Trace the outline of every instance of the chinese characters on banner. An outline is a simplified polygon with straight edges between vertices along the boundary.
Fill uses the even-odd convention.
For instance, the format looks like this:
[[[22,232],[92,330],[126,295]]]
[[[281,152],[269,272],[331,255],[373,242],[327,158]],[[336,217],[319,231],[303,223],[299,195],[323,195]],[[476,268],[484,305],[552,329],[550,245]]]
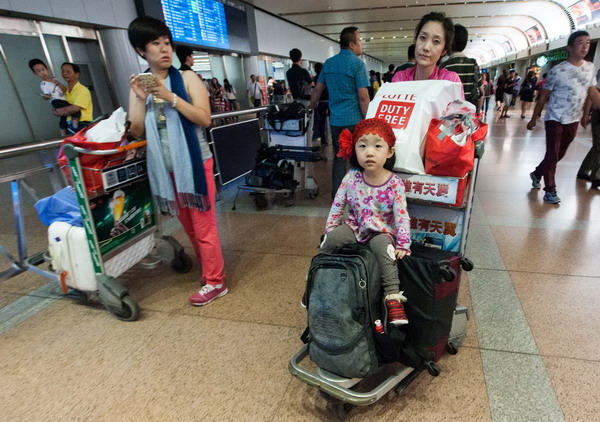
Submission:
[[[454,204],[457,198],[459,179],[455,178],[434,176],[428,175],[398,174],[403,180],[405,187],[406,197],[408,198],[424,200],[446,204]]]
[[[427,246],[454,252],[460,251],[460,247],[463,230],[464,211],[448,208],[440,208],[408,203],[408,212],[410,216],[411,240],[415,243],[423,244]]]

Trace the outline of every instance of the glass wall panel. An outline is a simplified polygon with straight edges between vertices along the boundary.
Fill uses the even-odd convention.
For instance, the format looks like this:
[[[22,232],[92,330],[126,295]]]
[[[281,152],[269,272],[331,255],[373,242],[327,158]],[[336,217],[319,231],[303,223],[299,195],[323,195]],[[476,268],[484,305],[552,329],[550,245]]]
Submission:
[[[246,86],[247,84],[244,78],[243,67],[243,62],[241,57],[225,56],[223,58],[223,62],[227,79],[234,87],[237,93],[237,98],[242,108],[249,108],[249,105],[246,93]]]
[[[267,79],[266,77],[267,73],[266,64],[265,60],[260,60],[259,58],[258,63],[258,75],[261,76],[265,76],[265,80]]]
[[[46,44],[49,54],[51,60],[53,65],[53,74],[60,79],[61,75],[61,64],[68,61],[64,48],[61,37],[54,35],[44,35],[44,40]]]
[[[7,67],[5,62],[0,56],[0,85],[2,88],[2,101],[0,101],[0,126],[2,129],[0,132],[0,147],[3,147],[33,141],[33,134],[28,126],[24,111],[19,100],[18,94],[10,79]],[[36,93],[36,86],[34,84],[29,87],[32,92]],[[43,102],[43,100],[38,96],[38,101]],[[50,112],[46,108],[45,112]],[[31,73],[27,68],[26,70]]]
[[[212,77],[216,77],[220,84],[223,85],[223,79],[226,78],[223,62],[221,55],[214,54],[210,54],[209,57],[211,69]]]
[[[274,77],[275,76],[274,71],[273,61],[266,61],[266,68],[267,80],[269,76],[272,77]]]
[[[15,85],[12,89],[16,89],[25,109],[26,117],[33,128],[33,134],[29,133],[14,137],[15,141],[8,141],[8,143],[15,144],[53,138],[60,136],[58,125],[59,119],[52,114],[52,108],[49,102],[41,97],[40,78],[33,73],[28,66],[29,59],[36,58],[46,61],[40,40],[37,36],[30,36],[6,34],[0,34],[0,43],[6,55],[7,65]],[[11,105],[9,114],[2,113],[2,118],[9,118],[11,123],[2,126],[4,132],[8,126],[17,126],[20,131],[29,132],[26,125],[14,125],[14,118],[20,119],[21,111],[15,112],[21,108],[19,103],[15,109]],[[2,83],[3,88],[12,85]],[[4,97],[1,103],[6,103]],[[0,135],[4,138],[5,134]]]
[[[102,61],[100,49],[96,40],[88,40],[68,38],[68,45],[73,58],[73,62],[80,66],[81,70],[80,79],[80,83],[87,86],[91,91],[94,111],[93,114],[96,117],[104,113],[110,114],[115,109],[112,99],[110,89]],[[128,78],[129,75],[114,75],[115,77]]]

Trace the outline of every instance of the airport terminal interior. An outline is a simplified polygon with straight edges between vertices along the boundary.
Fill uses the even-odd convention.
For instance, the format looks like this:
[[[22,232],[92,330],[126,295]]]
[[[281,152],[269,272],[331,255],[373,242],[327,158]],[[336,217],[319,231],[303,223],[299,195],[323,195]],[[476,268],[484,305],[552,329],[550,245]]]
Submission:
[[[121,321],[105,309],[95,293],[85,301],[63,293],[59,283],[33,271],[23,271],[8,258],[31,255],[48,248],[48,228],[41,223],[34,208],[35,199],[52,195],[57,188],[56,147],[19,155],[8,149],[57,137],[57,121],[42,105],[31,106],[45,119],[42,126],[31,125],[31,112],[21,115],[0,106],[3,125],[0,152],[0,294],[0,421],[334,421],[336,411],[317,389],[290,374],[289,361],[303,346],[300,337],[307,325],[307,311],[300,305],[312,256],[316,256],[331,204],[333,148],[329,134],[321,153],[328,159],[306,164],[306,170],[318,184],[318,191],[297,191],[293,203],[281,196],[267,195],[268,203],[257,206],[256,196],[237,188],[244,185],[244,176],[220,186],[217,204],[218,225],[229,293],[206,306],[191,306],[187,298],[200,287],[200,265],[194,257],[191,272],[177,273],[168,263],[149,268],[137,264],[118,278],[141,307],[138,321]],[[353,407],[346,417],[347,421],[600,421],[600,344],[598,304],[600,300],[600,191],[576,176],[581,162],[592,146],[592,130],[581,127],[557,169],[556,181],[562,202],[556,206],[543,201],[544,190],[532,188],[531,173],[546,151],[546,131],[541,120],[533,130],[526,129],[533,108],[522,119],[519,102],[502,119],[492,99],[488,113],[481,119],[489,128],[476,180],[465,254],[474,264],[474,270],[462,274],[457,302],[468,308],[467,336],[456,355],[446,354],[437,362],[441,372],[436,378],[424,371],[398,395],[393,390],[371,405]],[[0,28],[0,80],[9,82],[14,92],[20,92],[19,84],[31,80],[15,73],[15,63],[23,63],[27,72],[25,59],[35,54],[51,57],[57,70],[59,62],[82,60],[88,80],[94,82],[94,107],[104,113],[124,104],[128,85],[113,76],[121,69],[143,70],[134,54],[119,53],[118,45],[129,50],[123,18],[111,33],[104,22],[100,33],[89,20],[78,33],[75,15],[59,21],[46,12],[44,0],[38,13],[21,9],[11,0],[0,2],[0,24],[13,25],[13,19],[28,20],[44,42],[16,27]],[[279,53],[266,51],[252,61],[239,54],[218,57],[214,50],[196,54],[198,73],[230,76],[243,98],[249,70],[276,76],[290,65],[284,52],[295,46],[289,37]],[[490,58],[499,42],[477,58],[496,71],[515,63],[521,68],[545,69],[528,55],[512,52],[502,61]],[[301,9],[278,10],[273,1],[254,1],[256,15],[280,16],[310,28]],[[406,56],[366,48],[370,64],[385,73],[388,62],[405,60]],[[192,257],[194,249],[181,226],[165,216],[161,221]],[[6,94],[23,108],[34,101],[35,85],[20,94]],[[33,169],[20,187],[20,208],[16,210],[13,180]],[[454,12],[453,21],[475,27],[471,12]],[[337,19],[348,19],[355,1],[338,5]],[[572,20],[589,2],[567,2]],[[549,42],[563,52],[567,39],[558,35]],[[26,250],[19,250],[17,230],[26,234]],[[549,43],[528,43],[530,51],[541,52]],[[331,35],[354,21],[342,20],[331,29]],[[100,67],[123,54],[122,64]],[[239,116],[241,121],[253,120],[256,110]],[[24,228],[14,222],[17,211],[22,212]],[[487,46],[481,34],[472,39],[476,45]],[[413,14],[419,17],[429,9],[421,5]],[[382,376],[399,367],[397,363],[383,369]],[[547,61],[566,58],[549,52]],[[226,126],[234,121],[221,119],[214,124]],[[485,2],[468,2],[481,11]],[[106,3],[117,9],[118,0]],[[80,1],[88,7],[97,1]],[[102,19],[116,19],[100,12]],[[317,23],[309,36],[316,36]]]

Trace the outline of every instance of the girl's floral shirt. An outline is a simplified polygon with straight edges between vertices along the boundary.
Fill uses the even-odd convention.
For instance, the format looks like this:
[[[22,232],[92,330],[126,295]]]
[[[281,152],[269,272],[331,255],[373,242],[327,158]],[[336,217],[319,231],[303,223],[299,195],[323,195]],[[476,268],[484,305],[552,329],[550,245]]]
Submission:
[[[342,219],[345,207],[348,206],[348,217],[345,222],[353,231],[359,243],[367,243],[374,235],[382,233],[389,234],[394,240],[396,249],[403,249],[410,252],[410,220],[406,208],[405,189],[402,179],[394,172],[387,182],[380,186],[372,186],[366,183],[361,170],[351,169],[345,176],[336,194],[327,220],[325,232],[327,233],[343,223]]]

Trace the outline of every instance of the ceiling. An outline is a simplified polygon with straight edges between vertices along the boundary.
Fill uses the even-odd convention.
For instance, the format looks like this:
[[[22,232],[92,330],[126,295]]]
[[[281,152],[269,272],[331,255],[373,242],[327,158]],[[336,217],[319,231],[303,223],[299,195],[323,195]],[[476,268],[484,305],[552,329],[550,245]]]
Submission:
[[[508,0],[492,1],[392,0],[245,0],[255,6],[335,40],[344,27],[357,26],[362,36],[365,53],[387,63],[401,64],[407,60],[406,50],[413,43],[415,27],[424,14],[434,11],[443,12],[455,22],[467,27],[469,33],[469,42],[464,54],[476,58],[481,66],[506,61],[512,57],[523,57],[546,50],[553,41],[565,39],[574,29],[600,25],[600,0]]]

